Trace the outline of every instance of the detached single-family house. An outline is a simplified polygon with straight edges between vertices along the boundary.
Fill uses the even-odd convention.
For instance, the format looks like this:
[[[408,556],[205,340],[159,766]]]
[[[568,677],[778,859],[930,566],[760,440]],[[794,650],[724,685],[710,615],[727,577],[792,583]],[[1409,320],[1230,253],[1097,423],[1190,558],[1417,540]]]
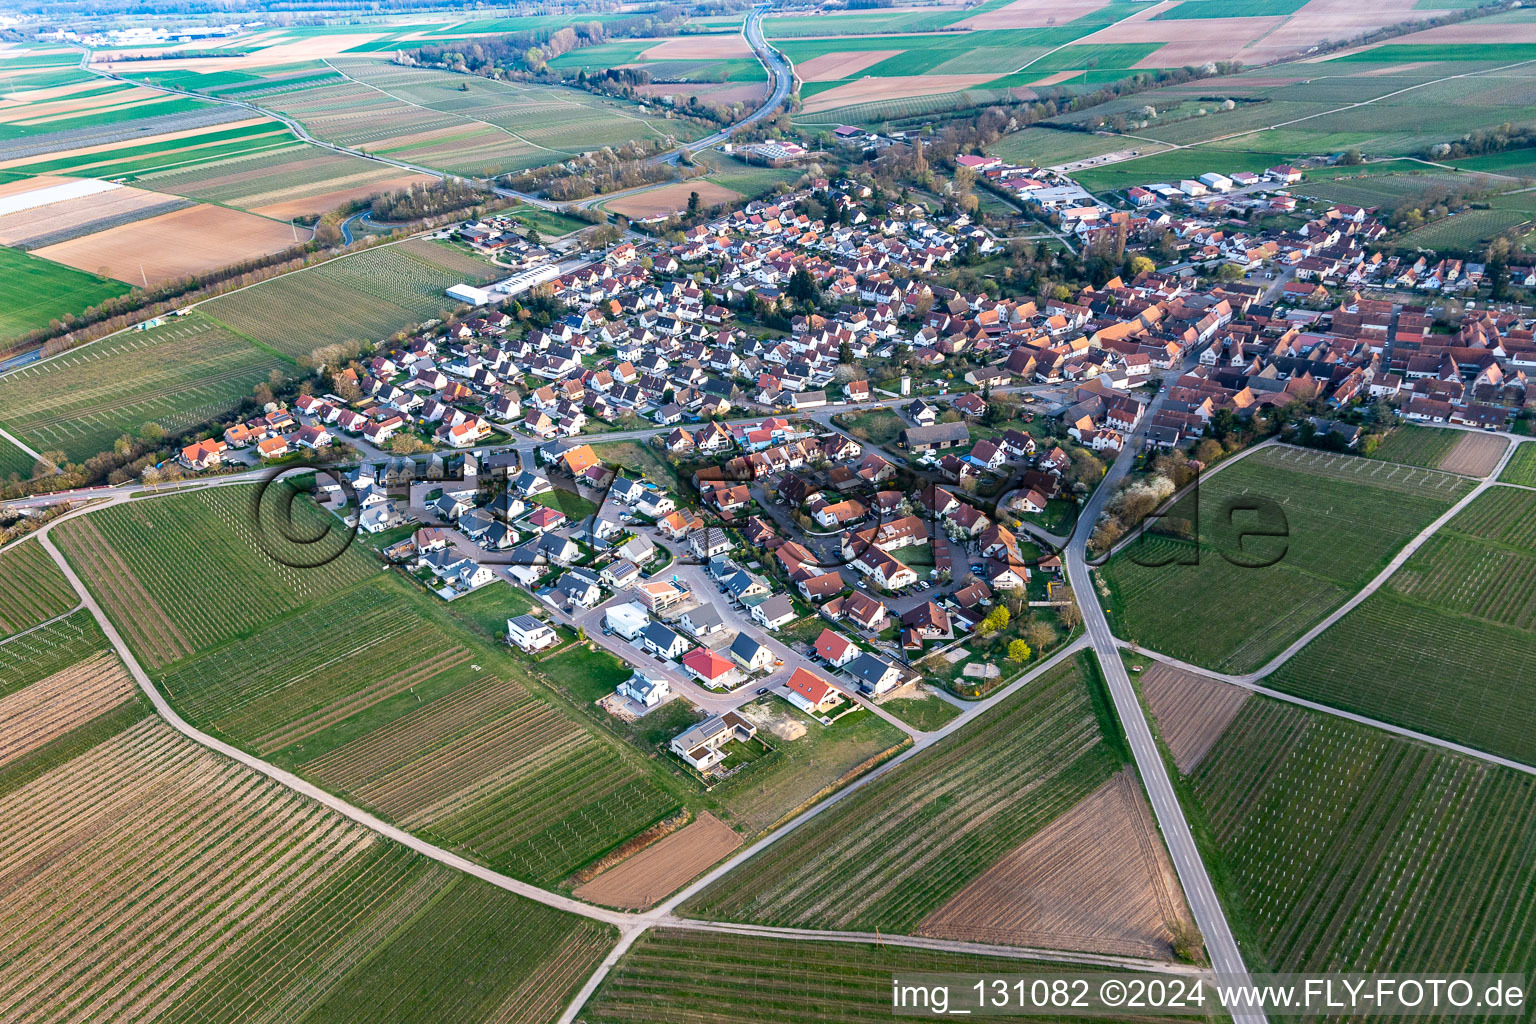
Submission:
[[[666,701],[671,695],[670,683],[664,678],[650,676],[637,669],[628,679],[618,685],[616,691],[619,696],[627,698],[646,708],[654,707]]]
[[[787,691],[787,698],[791,703],[812,715],[821,715],[842,701],[842,695],[825,680],[804,668],[799,668],[794,672],[786,685]]]
[[[652,622],[642,630],[640,636],[645,647],[653,653],[667,660],[674,660],[683,654],[691,646],[685,637],[660,622]]]
[[[828,628],[824,628],[814,644],[816,653],[832,667],[840,668],[848,664],[861,653],[861,649],[846,637]]]
[[[733,711],[720,716],[713,716],[685,730],[671,741],[670,750],[698,771],[706,771],[725,759],[724,747],[732,741],[747,742],[755,736],[756,727],[743,717]]]
[[[736,675],[736,668],[730,659],[705,647],[698,647],[687,652],[683,657],[682,664],[706,686],[722,686],[729,685]]]
[[[507,619],[507,635],[510,642],[527,652],[534,652],[555,645],[558,641],[558,637],[554,629],[546,623],[527,614]]]
[[[861,691],[877,695],[882,694],[895,687],[900,679],[900,671],[893,665],[868,652],[864,652],[847,665],[845,671],[860,681]]]
[[[796,613],[790,598],[783,594],[776,594],[752,608],[752,618],[770,630],[776,630],[796,619]]]
[[[773,651],[745,632],[740,632],[730,647],[730,656],[749,671],[764,671],[774,666],[776,660]]]

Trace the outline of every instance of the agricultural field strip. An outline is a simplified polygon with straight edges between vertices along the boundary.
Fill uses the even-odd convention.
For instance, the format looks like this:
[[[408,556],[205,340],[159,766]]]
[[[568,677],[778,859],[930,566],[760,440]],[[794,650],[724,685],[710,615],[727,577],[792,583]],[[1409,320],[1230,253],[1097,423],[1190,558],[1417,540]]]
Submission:
[[[172,87],[143,82],[143,87],[157,89],[176,95],[207,100],[236,106],[283,123],[301,140],[323,149],[441,178],[448,177],[447,172],[436,168],[427,167],[318,139],[313,136],[294,118],[277,111],[238,99],[210,94],[200,94]],[[518,196],[526,201],[545,208],[553,208],[555,204],[533,197]],[[116,75],[93,68],[86,68],[93,73],[111,79],[118,79]]]
[[[254,770],[364,826],[434,860],[539,903],[618,927],[622,938],[573,999],[562,1020],[571,1021],[615,963],[641,933],[659,922],[671,922],[673,909],[688,898],[779,839],[883,775],[928,746],[955,731],[1028,684],[1072,658],[1088,645],[1082,637],[986,700],[977,703],[942,728],[922,737],[916,745],[800,814],[773,833],[719,865],[652,911],[640,915],[604,910],[495,872],[394,826],[294,775],[198,730],[181,718],[156,688],[105,613],[48,535],[53,526],[94,509],[80,509],[46,525],[36,537],[59,567],[133,677],[160,715],[181,734]],[[1056,955],[1053,960],[1093,964],[1103,960],[1090,954]],[[965,944],[939,940],[913,940],[928,948],[965,948]],[[825,933],[807,933],[807,937],[821,938]]]
[[[1164,154],[1176,150],[1188,149],[1215,144],[1286,127],[1313,119],[1340,113],[1369,105],[1429,86],[1460,79],[1489,75],[1536,63],[1536,60],[1526,60],[1496,67],[1471,71],[1416,83],[1379,96],[1288,120],[1183,144],[1167,144],[1170,148],[1108,162],[1099,166],[1107,166]],[[1161,140],[1146,139],[1147,143]],[[1136,136],[1125,136],[1129,138],[1140,138]]]
[[[931,938],[895,933],[805,929],[683,918],[670,915],[657,923],[658,927],[722,934],[739,934],[810,942],[863,943],[939,951],[972,953],[1009,958],[1121,968],[1171,975],[1204,976],[1209,974],[1208,969],[1174,962],[1091,953]]]
[[[1328,705],[1264,686],[1261,682],[1246,677],[1218,673],[1143,647],[1132,648],[1128,642],[1117,638],[1116,642],[1122,649],[1151,658],[1171,667],[1243,688],[1254,693],[1399,735],[1405,738],[1436,746],[1459,754],[1536,776],[1536,767],[1468,746]]]
[[[124,639],[48,535],[52,527],[79,514],[72,512],[48,524],[36,536],[63,572],[160,716],[179,732],[202,745],[244,765],[298,793],[418,853],[508,891],[561,910],[617,926],[626,933],[634,931],[638,923],[636,916],[598,908],[501,874],[426,841],[371,814],[290,773],[192,727],[171,706],[150,680]]]
[[[746,862],[821,814],[843,802],[1008,698],[1019,690],[1061,666],[1090,646],[1087,637],[1083,636],[1065,646],[1054,655],[989,697],[980,701],[939,729],[916,738],[912,746],[786,822],[775,831],[716,866],[647,913],[627,916],[631,920],[646,920],[646,927],[683,920],[674,916],[676,908]],[[572,1024],[580,1008],[586,1004],[608,973],[645,929],[624,931],[620,941],[573,999],[571,1009],[562,1019],[561,1024]],[[920,940],[934,948],[947,948],[952,944],[946,940]],[[836,933],[806,931],[807,936],[828,936]]]
[[[322,62],[347,81],[382,94],[403,104],[439,114],[450,113],[468,122],[479,123],[509,136],[535,148],[563,156],[575,155],[570,151],[560,150],[541,145],[507,128],[460,111],[443,111],[410,100],[376,85],[358,79],[337,68],[327,59]]]

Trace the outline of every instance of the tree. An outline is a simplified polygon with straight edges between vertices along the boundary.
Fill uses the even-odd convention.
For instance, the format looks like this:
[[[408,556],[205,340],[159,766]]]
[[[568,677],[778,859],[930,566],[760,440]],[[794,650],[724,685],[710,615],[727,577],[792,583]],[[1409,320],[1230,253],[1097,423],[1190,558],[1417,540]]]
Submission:
[[[1006,607],[998,606],[993,608],[977,627],[977,634],[985,638],[994,636],[1006,628],[1010,620],[1010,615]]]
[[[1153,271],[1157,268],[1155,262],[1147,256],[1139,255],[1131,258],[1129,265],[1129,271],[1133,277],[1142,273],[1148,273]]]
[[[1033,653],[1030,646],[1024,639],[1014,639],[1009,644],[1007,658],[1017,664],[1022,664],[1028,661]]]
[[[1245,270],[1234,264],[1224,262],[1218,269],[1216,274],[1217,280],[1223,283],[1236,283],[1242,281],[1245,276]]]
[[[690,215],[697,214],[700,208],[700,194],[696,191],[691,191],[687,203],[687,210]]]
[[[1063,625],[1070,631],[1082,623],[1082,614],[1075,601],[1075,596],[1070,587],[1064,587],[1057,591],[1058,599],[1065,602],[1060,608],[1059,614]]]
[[[1023,639],[1035,650],[1043,650],[1055,643],[1055,630],[1047,623],[1040,621],[1032,621],[1023,628]]]

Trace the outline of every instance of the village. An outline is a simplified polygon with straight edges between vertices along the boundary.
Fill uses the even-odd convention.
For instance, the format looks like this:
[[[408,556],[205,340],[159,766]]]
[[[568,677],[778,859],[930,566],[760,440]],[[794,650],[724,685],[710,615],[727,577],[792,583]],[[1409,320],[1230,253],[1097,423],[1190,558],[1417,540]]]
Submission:
[[[671,750],[701,775],[724,770],[725,746],[750,728],[734,709],[769,692],[818,717],[919,692],[957,703],[987,693],[1004,674],[996,663],[1039,661],[1069,638],[1079,619],[1057,555],[1105,464],[1131,443],[1145,456],[1188,450],[1213,428],[1302,402],[1326,443],[1352,449],[1366,436],[1358,411],[1383,404],[1404,419],[1504,430],[1526,405],[1525,372],[1536,364],[1532,331],[1511,315],[1470,312],[1447,334],[1425,307],[1362,295],[1364,284],[1402,276],[1366,253],[1381,227],[1361,210],[1337,207],[1291,230],[1248,235],[1231,218],[1254,207],[1294,209],[1271,190],[1301,173],[1287,166],[1250,180],[1212,174],[1176,188],[1194,209],[1172,211],[1173,188],[1131,189],[1134,214],[1104,207],[1065,178],[978,157],[962,164],[1058,221],[1088,248],[1112,242],[1129,255],[1176,237],[1180,263],[1041,301],[960,292],[932,280],[946,266],[999,253],[1000,245],[962,213],[937,219],[915,203],[881,203],[857,180],[822,181],[685,230],[679,242],[633,239],[568,272],[499,224],[461,225],[454,237],[519,269],[507,291],[449,289],[476,309],[328,374],[329,391],[270,408],[182,451],[182,468],[202,472],[320,457],[353,465],[342,480],[320,481],[320,495],[393,561],[448,601],[488,584],[521,588],[538,597],[540,612],[508,619],[507,642],[533,654],[576,634],[635,667],[604,707],[634,718],[681,697],[711,716],[676,739]],[[623,442],[648,451],[646,466],[611,445]],[[837,219],[812,219],[811,204]]]

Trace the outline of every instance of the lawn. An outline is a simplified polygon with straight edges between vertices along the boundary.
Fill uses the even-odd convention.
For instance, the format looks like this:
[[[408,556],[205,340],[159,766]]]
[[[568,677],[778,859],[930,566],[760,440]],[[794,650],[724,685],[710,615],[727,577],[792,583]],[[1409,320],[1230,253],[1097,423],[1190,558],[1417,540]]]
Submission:
[[[276,370],[291,372],[294,367],[285,359],[195,313],[143,331],[128,331],[26,367],[0,378],[0,423],[40,452],[63,451],[70,460],[80,462],[108,449],[124,434],[137,435],[146,423],[156,423],[167,431],[180,432],[231,412]]]
[[[873,443],[881,447],[894,447],[901,433],[908,425],[891,409],[880,408],[856,413],[842,413],[835,418],[835,422],[855,438]]]
[[[598,512],[598,506],[589,500],[573,492],[557,486],[554,490],[533,496],[530,501],[563,512],[574,524]]]
[[[887,1024],[892,1018],[892,979],[916,974],[943,973],[995,976],[1022,973],[1051,975],[1063,971],[1060,965],[886,945],[833,942],[801,942],[777,938],[656,928],[643,935],[611,971],[579,1016],[589,1024],[649,1024],[656,1021],[686,1021],[692,1024],[804,1024],[835,1021],[841,1024]],[[1081,1019],[1053,1015],[1046,1019],[1057,1024],[1086,1024],[1104,1017]],[[1136,1018],[1151,1024],[1161,1018]]]
[[[32,331],[48,327],[51,321],[81,313],[106,299],[126,294],[131,287],[121,282],[81,271],[11,248],[0,246],[0,346]]]
[[[744,869],[728,875],[685,904],[690,916],[813,928],[907,932],[985,869],[1109,779],[1120,766],[1120,758],[1104,737],[1082,666],[1071,662],[1026,686],[988,713],[774,844]]]
[[[1527,726],[1536,711],[1536,646],[1531,645],[1536,569],[1536,492],[1501,488],[1486,491],[1392,577],[1389,588],[1373,595],[1283,666],[1268,681],[1278,689],[1529,763],[1536,762],[1536,737]]]
[[[1229,914],[1241,913],[1253,924],[1260,948],[1247,948],[1250,969],[1286,971],[1413,971],[1524,972],[1536,970],[1532,894],[1536,883],[1536,779],[1278,701],[1253,696],[1192,776],[1193,791],[1205,812],[1232,888],[1223,895]]]
[[[882,703],[881,707],[916,729],[924,731],[933,731],[943,726],[962,712],[952,703],[933,693],[922,693],[915,696],[889,699]]]
[[[775,749],[771,755],[760,759],[749,769],[715,786],[710,795],[721,817],[749,838],[771,829],[801,809],[853,779],[909,743],[905,733],[869,712],[861,710],[842,715],[827,727],[775,697],[763,697],[749,705],[806,728],[800,739],[783,740],[762,729],[763,738]]]
[[[779,184],[790,184],[798,180],[803,172],[793,168],[775,168],[749,165],[735,158],[711,151],[707,151],[697,156],[696,161],[712,169],[708,181],[750,197],[770,192]]]
[[[1152,534],[1119,553],[1100,571],[1117,634],[1152,649],[1216,669],[1239,672],[1257,669],[1377,574],[1394,552],[1468,490],[1467,481],[1451,475],[1360,458],[1287,447],[1273,447],[1248,456],[1211,476],[1194,496],[1183,499],[1168,518],[1198,519],[1198,543]],[[1260,498],[1274,504],[1248,512],[1243,507]]]
[[[1499,478],[1501,482],[1536,487],[1536,443],[1526,442],[1519,445]]]
[[[511,211],[511,218],[522,224],[537,229],[542,237],[553,239],[590,226],[588,222],[553,211],[531,206],[520,206]]]

